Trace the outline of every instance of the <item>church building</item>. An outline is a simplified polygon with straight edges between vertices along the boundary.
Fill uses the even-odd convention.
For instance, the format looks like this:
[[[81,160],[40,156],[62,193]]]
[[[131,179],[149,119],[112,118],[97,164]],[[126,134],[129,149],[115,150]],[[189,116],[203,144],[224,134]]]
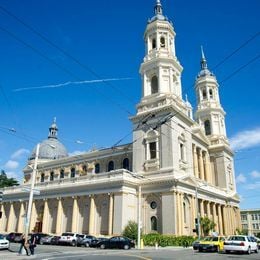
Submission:
[[[2,216],[0,220],[0,232],[24,232],[29,195],[24,189],[31,186],[34,165],[36,160],[35,188],[41,192],[33,197],[30,225],[30,231],[50,233],[59,235],[63,232],[73,232],[97,235],[112,235],[121,234],[129,220],[138,221],[138,206],[140,202],[140,220],[143,233],[157,232],[163,234],[186,235],[194,235],[195,218],[207,216],[216,223],[215,231],[222,235],[230,235],[241,228],[239,198],[236,189],[233,154],[226,134],[225,119],[225,112],[221,104],[217,79],[207,66],[207,61],[202,49],[201,66],[194,84],[197,102],[196,112],[193,113],[191,104],[183,98],[181,76],[183,68],[178,59],[175,47],[175,31],[172,23],[164,14],[161,2],[156,0],[153,17],[148,21],[144,34],[145,55],[140,67],[142,82],[142,92],[141,99],[137,105],[136,114],[130,118],[133,125],[132,142],[105,149],[95,150],[74,156],[69,156],[65,147],[58,139],[58,128],[55,120],[50,126],[48,138],[34,148],[24,169],[24,184],[3,189],[3,200],[0,205]]]

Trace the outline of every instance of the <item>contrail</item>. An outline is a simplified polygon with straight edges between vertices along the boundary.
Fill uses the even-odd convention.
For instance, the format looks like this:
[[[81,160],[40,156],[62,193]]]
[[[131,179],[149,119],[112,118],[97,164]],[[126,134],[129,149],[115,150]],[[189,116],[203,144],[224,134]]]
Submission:
[[[13,92],[25,91],[30,90],[41,89],[54,88],[58,88],[70,85],[78,85],[87,84],[96,83],[112,81],[130,80],[133,78],[112,78],[110,79],[101,79],[93,80],[75,81],[70,81],[63,83],[58,84],[46,85],[36,87],[32,87],[22,88],[14,89]]]

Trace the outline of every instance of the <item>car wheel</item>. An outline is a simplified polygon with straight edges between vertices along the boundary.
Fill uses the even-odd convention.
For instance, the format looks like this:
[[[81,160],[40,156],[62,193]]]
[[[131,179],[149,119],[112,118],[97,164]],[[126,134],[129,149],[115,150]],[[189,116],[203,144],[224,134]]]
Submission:
[[[124,249],[126,250],[130,249],[130,246],[128,245],[124,245]]]
[[[101,244],[100,247],[101,249],[105,249],[105,244]]]
[[[226,254],[230,253],[230,250],[225,250],[225,253],[228,253]]]
[[[89,247],[89,243],[87,241],[84,245],[85,247]]]
[[[200,248],[197,250],[200,252],[202,252],[202,249]]]
[[[251,252],[251,247],[249,246],[247,251],[247,255],[248,253],[250,256]]]
[[[72,241],[71,245],[74,247],[75,247],[77,243],[75,242],[77,241]]]
[[[220,250],[220,246],[217,246],[216,249],[216,250],[219,254]]]
[[[258,247],[256,247],[255,253],[258,253],[259,251]]]

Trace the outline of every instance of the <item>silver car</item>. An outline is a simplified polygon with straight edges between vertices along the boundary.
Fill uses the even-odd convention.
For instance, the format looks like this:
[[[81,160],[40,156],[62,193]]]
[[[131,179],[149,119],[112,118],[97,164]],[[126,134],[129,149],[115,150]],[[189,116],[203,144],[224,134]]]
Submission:
[[[5,237],[4,235],[0,234],[0,249],[9,249],[9,242]]]

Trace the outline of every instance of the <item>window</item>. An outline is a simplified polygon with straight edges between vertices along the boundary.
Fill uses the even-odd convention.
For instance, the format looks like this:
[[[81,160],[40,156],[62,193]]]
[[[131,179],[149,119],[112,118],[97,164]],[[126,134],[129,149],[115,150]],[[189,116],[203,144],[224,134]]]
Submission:
[[[112,171],[113,169],[114,171],[114,162],[112,161],[111,160],[108,164],[108,172]]]
[[[157,207],[157,203],[154,201],[153,200],[150,204],[150,206],[152,209],[156,209]]]
[[[162,37],[160,39],[160,46],[163,48],[165,48],[165,39],[166,38]]]
[[[185,160],[184,153],[184,144],[182,143],[180,143],[180,158],[183,162]]]
[[[53,181],[54,179],[54,174],[53,170],[50,174],[50,181]]]
[[[62,168],[60,171],[60,179],[64,178],[64,170]]]
[[[202,91],[203,96],[203,100],[205,100],[207,98],[206,89],[203,89],[203,93]]]
[[[95,173],[100,173],[100,164],[98,163],[96,164],[95,165]]]
[[[149,143],[150,158],[151,159],[156,159],[156,142],[153,142]]]
[[[74,178],[76,173],[75,170],[75,168],[71,168],[71,178]]]
[[[87,173],[87,165],[83,165],[82,167],[82,171],[83,173]]]
[[[151,94],[159,93],[158,92],[158,81],[157,76],[153,76],[151,80]]]
[[[155,37],[152,41],[152,49],[156,49],[156,40]]]
[[[39,181],[44,182],[45,176],[45,174],[43,172],[41,175],[41,180]]]
[[[241,215],[241,220],[247,220],[247,215]]]
[[[123,168],[127,170],[129,170],[129,159],[127,158],[126,157],[123,161]]]
[[[213,90],[211,89],[209,89],[209,93],[210,99],[213,99]]]
[[[151,219],[151,230],[153,231],[157,231],[157,218],[154,216],[152,216]]]
[[[211,130],[210,121],[208,120],[207,119],[204,123],[205,134],[207,135],[211,135]]]

